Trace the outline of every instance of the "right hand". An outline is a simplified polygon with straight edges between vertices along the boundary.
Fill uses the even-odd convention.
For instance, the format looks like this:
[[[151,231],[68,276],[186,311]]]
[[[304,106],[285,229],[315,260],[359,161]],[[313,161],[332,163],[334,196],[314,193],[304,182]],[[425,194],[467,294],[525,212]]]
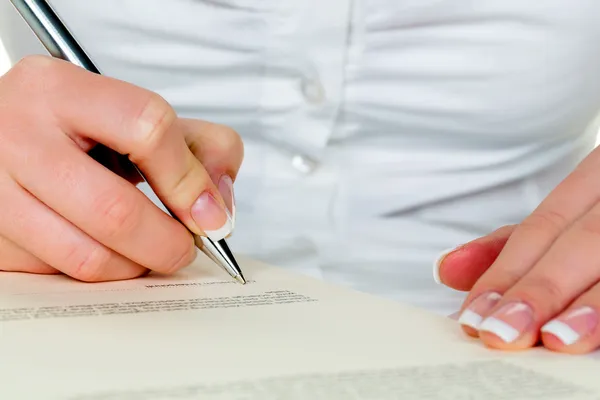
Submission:
[[[166,101],[156,94],[126,83],[92,73],[66,62],[42,56],[24,58],[0,79],[0,271],[16,271],[34,273],[63,273],[82,281],[93,282],[135,278],[151,271],[168,274],[183,268],[194,260],[196,252],[192,237],[183,223],[193,232],[217,240],[230,233],[234,209],[232,183],[243,159],[243,147],[239,136],[227,127],[196,120],[180,119]],[[167,215],[129,181],[103,166],[88,154],[98,143],[128,156],[142,171],[157,195],[182,223]]]

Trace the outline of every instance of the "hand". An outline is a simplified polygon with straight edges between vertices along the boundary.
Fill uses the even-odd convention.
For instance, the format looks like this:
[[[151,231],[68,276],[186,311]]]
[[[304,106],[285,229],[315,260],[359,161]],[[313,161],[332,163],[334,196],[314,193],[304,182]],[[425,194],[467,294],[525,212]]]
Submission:
[[[91,282],[134,278],[151,271],[170,274],[191,263],[196,255],[193,239],[182,223],[195,233],[219,240],[230,233],[234,209],[232,183],[243,159],[243,147],[239,136],[229,128],[205,122],[178,118],[169,104],[156,94],[120,81],[90,73],[69,63],[36,55],[23,60],[0,79],[0,262],[0,270],[36,273],[63,273],[79,280]],[[178,222],[157,207],[131,183],[93,159],[89,153],[104,146],[128,156],[143,172],[156,194],[183,223]]]
[[[539,206],[534,212],[518,225],[505,227],[491,234],[460,247],[439,261],[439,276],[442,283],[457,290],[469,291],[459,319],[465,331],[490,347],[501,349],[524,349],[540,343],[552,350],[568,353],[587,353],[600,346],[600,216],[600,173],[600,148],[590,154]]]

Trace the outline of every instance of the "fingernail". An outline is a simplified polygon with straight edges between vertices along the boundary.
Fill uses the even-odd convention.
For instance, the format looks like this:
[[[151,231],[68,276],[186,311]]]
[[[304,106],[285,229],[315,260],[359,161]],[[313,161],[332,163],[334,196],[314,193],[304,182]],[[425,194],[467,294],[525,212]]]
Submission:
[[[218,241],[228,236],[232,230],[232,220],[228,211],[218,203],[214,197],[209,192],[203,192],[192,207],[191,213],[194,220],[198,224],[199,228],[203,230],[207,237],[214,241]]]
[[[458,322],[462,325],[468,326],[474,329],[478,330],[484,316],[495,306],[502,296],[496,292],[487,292],[476,298],[461,314],[458,320]]]
[[[555,319],[550,321],[541,328],[541,332],[549,333],[557,337],[564,344],[568,346],[574,344],[582,338],[592,333],[598,325],[599,320],[597,312],[592,307],[584,306],[567,312]]]
[[[489,317],[484,320],[480,325],[479,330],[491,333],[497,336],[506,343],[511,343],[518,339],[526,330],[533,321],[533,310],[526,304],[519,302],[514,302],[506,304]]]
[[[235,203],[235,197],[233,187],[233,182],[232,178],[228,175],[223,175],[218,183],[218,189],[221,195],[230,214],[232,222],[232,230],[234,229],[235,223],[236,212]]]
[[[447,316],[447,318],[457,321],[458,320],[460,316],[460,312],[457,312],[453,313]]]
[[[457,247],[454,248],[445,250],[439,255],[434,263],[433,268],[433,276],[434,280],[436,283],[441,284],[440,272],[440,268],[442,264],[446,257],[459,248]]]

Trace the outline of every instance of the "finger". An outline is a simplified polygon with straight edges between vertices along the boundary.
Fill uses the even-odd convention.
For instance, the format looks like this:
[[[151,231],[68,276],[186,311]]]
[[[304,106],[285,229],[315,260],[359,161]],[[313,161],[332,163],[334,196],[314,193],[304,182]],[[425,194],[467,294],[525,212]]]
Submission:
[[[189,149],[202,164],[212,178],[217,178],[224,174],[229,175],[234,181],[236,177],[243,160],[244,152],[243,143],[237,133],[232,129],[226,126],[205,121],[190,119],[179,118],[175,123],[177,127],[182,133]],[[218,179],[212,179],[216,183]]]
[[[541,329],[542,341],[545,347],[554,351],[571,354],[582,354],[591,352],[597,349],[600,345],[600,331],[599,327],[600,315],[598,311],[600,308],[600,283],[596,285],[574,302],[572,306],[544,325]]]
[[[30,160],[28,168],[19,168],[19,160],[11,164],[15,180],[28,191],[57,213],[65,218],[98,242],[133,261],[134,263],[158,272],[171,273],[191,263],[195,256],[195,247],[191,236],[184,226],[160,210],[141,192],[124,179],[110,172],[66,140],[57,140],[57,136],[39,138],[36,146],[24,146],[21,154],[27,153]]]
[[[438,282],[443,284],[456,290],[469,291],[477,281],[483,274],[494,262],[504,247],[508,239],[514,230],[516,226],[510,225],[501,228],[488,235],[477,239],[441,255],[434,266],[434,277]]]
[[[453,320],[456,320],[457,321],[460,315],[460,313],[458,312],[454,312],[456,313],[453,313],[447,316],[447,318],[449,318]]]
[[[55,121],[65,133],[82,148],[89,147],[88,138],[128,156],[143,172],[155,192],[173,213],[190,229],[198,234],[203,234],[217,240],[229,234],[231,222],[222,198],[206,171],[189,150],[181,133],[172,126],[177,117],[174,111],[159,95],[127,83],[88,72],[70,63],[39,56],[28,58],[12,70],[11,74],[21,74],[14,81],[24,80],[28,82],[21,91],[24,95],[42,103],[40,107],[31,107],[36,113],[43,108],[46,114],[44,119]],[[30,133],[29,140],[36,140],[40,132]]]
[[[235,198],[233,184],[243,159],[244,151],[243,144],[238,134],[229,127],[208,122],[189,119],[179,119],[178,123],[190,150],[206,169],[212,180],[216,185],[232,218],[232,225],[235,225]]]
[[[23,272],[41,274],[56,274],[60,272],[23,249],[8,239],[0,235],[0,271],[15,272]]]
[[[0,225],[2,229],[2,235],[18,245],[26,251],[56,269],[76,279],[88,282],[92,282],[129,279],[143,275],[147,270],[139,265],[107,248],[94,240],[40,202],[16,184],[5,181],[1,184],[0,196],[3,206],[0,210]]]
[[[479,327],[481,340],[490,347],[510,349],[518,349],[533,346],[539,339],[540,327],[566,308],[574,300],[600,279],[600,260],[597,256],[600,245],[600,205],[597,205],[559,237],[549,250],[523,278],[506,292]]]
[[[128,156],[142,170],[156,194],[183,223],[198,234],[205,234],[214,240],[219,240],[228,235],[231,229],[231,221],[226,211],[224,202],[206,170],[188,148],[182,133],[175,123],[177,117],[175,112],[166,101],[156,94],[123,82],[91,74],[74,66],[55,71],[56,80],[61,82],[61,87],[50,95],[53,113],[62,123],[61,127],[71,135],[81,135],[92,139]],[[84,83],[89,93],[94,93],[87,99],[86,107],[81,107],[80,92]]]
[[[495,305],[498,300],[498,294],[502,294],[518,282],[539,260],[550,248],[560,234],[579,218],[592,208],[600,196],[600,187],[595,184],[594,170],[600,168],[600,158],[596,157],[589,157],[543,201],[533,213],[517,226],[495,261],[473,286],[461,308],[464,312],[461,321],[466,332],[473,335],[477,334],[477,326]]]

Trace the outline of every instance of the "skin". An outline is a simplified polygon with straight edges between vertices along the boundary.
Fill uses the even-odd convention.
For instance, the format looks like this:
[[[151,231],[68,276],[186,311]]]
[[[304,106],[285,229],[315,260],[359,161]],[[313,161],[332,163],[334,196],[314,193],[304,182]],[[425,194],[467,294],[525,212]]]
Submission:
[[[596,326],[576,343],[567,345],[552,334],[540,331],[543,325],[556,318],[563,318],[573,311],[585,306],[597,314],[600,309],[600,261],[597,255],[600,247],[600,187],[597,183],[597,176],[600,169],[600,150],[596,149],[563,181],[548,196],[531,214],[518,225],[504,227],[488,235],[461,246],[443,258],[439,266],[439,272],[442,283],[457,290],[469,292],[461,310],[467,308],[481,294],[492,291],[498,293],[503,297],[483,317],[493,315],[505,305],[520,302],[528,305],[532,311],[533,321],[518,339],[510,343],[506,343],[493,333],[478,331],[467,326],[462,327],[467,334],[478,338],[488,347],[504,350],[521,350],[541,345],[558,352],[573,354],[589,353],[600,346],[600,329]]]
[[[219,179],[225,175],[235,178],[243,157],[243,147],[239,136],[230,128],[202,121],[178,118],[171,106],[157,94],[117,80],[93,74],[71,64],[43,56],[24,58],[0,79],[0,230],[0,270],[47,274],[62,273],[87,283],[136,278],[149,272],[172,273],[190,264],[197,255],[192,238],[186,227],[197,234],[204,234],[203,229],[215,229],[223,225],[227,215],[223,212],[201,215],[192,211],[192,206],[201,194],[210,194],[218,206],[225,210],[226,205],[218,189]],[[108,160],[102,165],[89,155],[102,149],[99,143],[129,157],[144,173],[156,194],[181,219],[181,224],[160,210],[128,180],[127,170],[119,176],[119,167]]]

